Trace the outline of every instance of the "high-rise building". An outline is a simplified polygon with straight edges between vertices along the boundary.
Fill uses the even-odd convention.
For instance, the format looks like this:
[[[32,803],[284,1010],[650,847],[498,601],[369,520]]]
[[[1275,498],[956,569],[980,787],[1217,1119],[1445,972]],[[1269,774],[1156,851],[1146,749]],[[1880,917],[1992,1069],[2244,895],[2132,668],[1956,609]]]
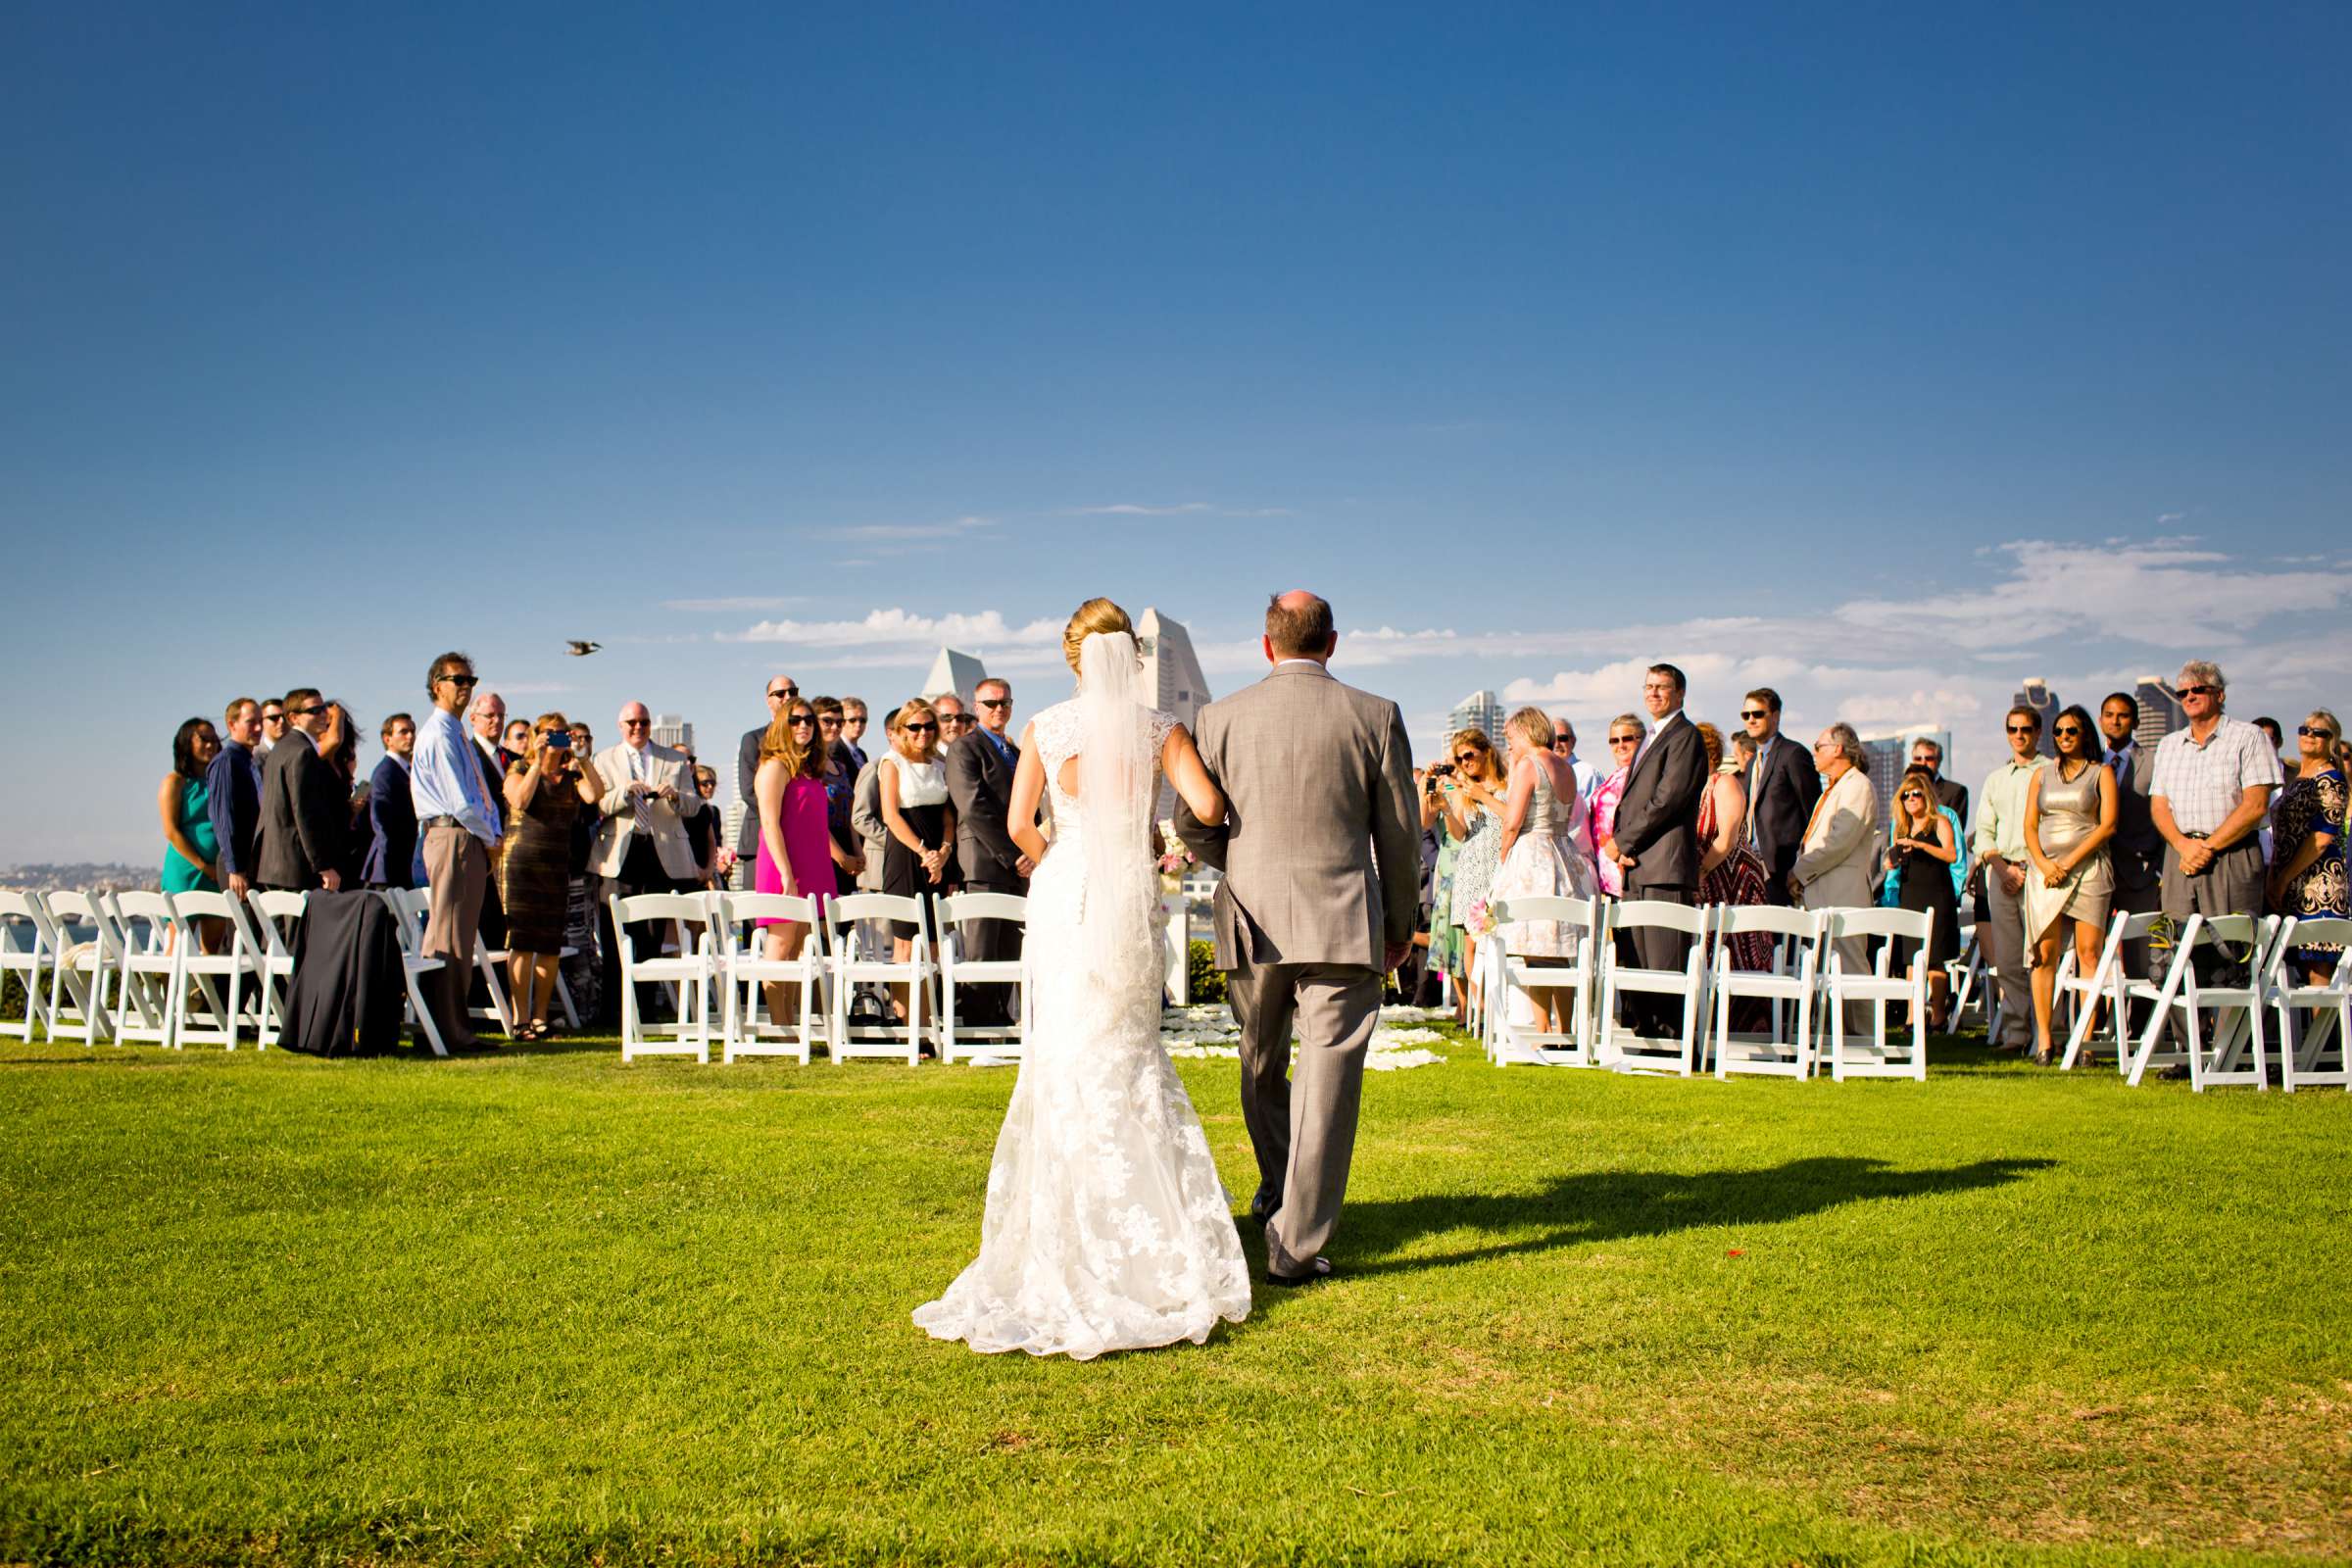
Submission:
[[[1137,623],[1136,633],[1143,662],[1143,683],[1154,706],[1173,714],[1189,728],[1195,728],[1200,710],[1213,699],[1184,624],[1152,608],[1146,608]],[[1174,790],[1163,781],[1156,806],[1156,816],[1164,821],[1174,815]]]
[[[690,753],[694,748],[694,726],[677,714],[656,714],[651,725],[652,743]]]
[[[1895,787],[1907,767],[1914,745],[1923,739],[1935,742],[1947,761],[1952,754],[1952,738],[1948,730],[1930,723],[1919,723],[1860,739],[1868,761],[1868,774],[1878,810],[1878,819],[1882,825],[1891,818]]]
[[[1138,645],[1144,662],[1144,684],[1155,707],[1172,713],[1189,727],[1194,727],[1200,709],[1212,699],[1185,625],[1153,608],[1146,608],[1137,626]]]
[[[2055,756],[2053,732],[2056,717],[2062,706],[2056,694],[2042,678],[2028,677],[2013,698],[2013,703],[2033,710],[2040,718],[2040,734],[2038,748],[2042,755]]]
[[[1447,739],[1465,729],[1477,729],[1486,734],[1498,750],[1504,749],[1503,729],[1505,714],[1500,698],[1494,691],[1482,690],[1471,694],[1455,706],[1446,718]]]
[[[2135,695],[2139,710],[2134,738],[2140,744],[2152,748],[2173,730],[2186,726],[2186,718],[2180,697],[2168,683],[2157,675],[2143,674],[2137,678]]]
[[[973,710],[974,689],[987,675],[979,658],[959,651],[943,647],[934,662],[919,694],[926,702],[952,693],[960,699],[967,712]]]

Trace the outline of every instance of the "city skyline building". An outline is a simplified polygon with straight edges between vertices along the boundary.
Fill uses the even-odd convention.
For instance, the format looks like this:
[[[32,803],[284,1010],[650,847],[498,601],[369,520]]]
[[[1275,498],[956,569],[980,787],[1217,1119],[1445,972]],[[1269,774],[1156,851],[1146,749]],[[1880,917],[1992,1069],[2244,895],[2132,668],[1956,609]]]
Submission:
[[[2134,696],[2138,706],[2138,716],[2133,738],[2137,743],[2152,748],[2173,730],[2186,726],[2186,717],[2180,697],[2167,681],[2154,674],[2142,674],[2137,678]]]
[[[1946,765],[1946,776],[1953,750],[1951,731],[1934,722],[1923,722],[1860,737],[1868,762],[1868,775],[1878,809],[1878,819],[1882,825],[1891,820],[1895,787],[1908,765],[1912,748],[1922,738],[1938,744]]]
[[[655,715],[651,727],[651,740],[655,744],[685,752],[694,751],[694,726],[680,715],[665,713]]]
[[[1505,716],[1500,697],[1493,690],[1478,690],[1466,697],[1451,710],[1446,720],[1447,739],[1465,729],[1479,729],[1500,751],[1504,745],[1502,732]]]
[[[1190,729],[1196,729],[1199,710],[1213,699],[1185,625],[1151,606],[1144,611],[1135,628],[1143,664],[1144,683],[1154,706],[1174,715]],[[1163,820],[1171,816],[1174,808],[1174,790],[1163,780],[1159,791],[1156,815]]]
[[[988,676],[980,659],[973,655],[943,646],[934,661],[919,694],[927,702],[952,693],[962,702],[967,711],[972,710],[976,686]]]

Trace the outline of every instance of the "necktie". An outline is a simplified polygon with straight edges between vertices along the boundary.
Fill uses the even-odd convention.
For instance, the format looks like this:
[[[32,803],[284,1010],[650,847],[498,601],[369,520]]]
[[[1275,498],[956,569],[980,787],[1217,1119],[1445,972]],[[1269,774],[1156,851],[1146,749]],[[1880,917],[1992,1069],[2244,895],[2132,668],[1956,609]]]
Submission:
[[[2131,770],[2131,760],[2128,752],[2118,751],[2110,754],[2108,761],[2119,789],[2128,786]]]
[[[651,796],[632,792],[631,814],[634,829],[641,832],[651,832],[649,801]],[[631,775],[634,782],[649,782],[645,756],[642,752],[631,750]]]

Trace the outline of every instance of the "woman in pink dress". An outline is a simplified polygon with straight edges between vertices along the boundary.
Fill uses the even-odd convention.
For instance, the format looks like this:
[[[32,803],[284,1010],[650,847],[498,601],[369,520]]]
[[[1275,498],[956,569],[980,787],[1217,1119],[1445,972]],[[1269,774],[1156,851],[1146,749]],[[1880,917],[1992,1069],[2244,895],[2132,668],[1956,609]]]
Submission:
[[[1597,790],[1591,803],[1592,837],[1595,850],[1595,875],[1601,892],[1614,899],[1623,896],[1623,871],[1614,858],[1614,816],[1645,729],[1642,720],[1636,714],[1624,713],[1609,721],[1607,740],[1613,769]]]
[[[827,798],[821,774],[823,760],[813,707],[796,698],[780,711],[761,740],[755,788],[760,824],[754,891],[808,898],[820,912],[835,891]],[[767,959],[797,960],[810,933],[807,922],[762,917],[757,923],[763,933]],[[775,981],[764,986],[769,1017],[778,1021],[799,1016],[799,985]]]

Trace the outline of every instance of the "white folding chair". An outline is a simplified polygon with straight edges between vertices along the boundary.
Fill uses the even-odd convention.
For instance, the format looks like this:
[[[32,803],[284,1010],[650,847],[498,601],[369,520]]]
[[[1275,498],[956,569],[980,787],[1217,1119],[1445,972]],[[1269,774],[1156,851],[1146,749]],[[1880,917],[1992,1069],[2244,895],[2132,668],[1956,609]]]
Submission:
[[[2168,1022],[2176,1023],[2180,1056],[2187,1064],[2194,1093],[2210,1087],[2248,1085],[2267,1090],[2268,1078],[2262,1012],[2269,965],[2280,921],[2235,913],[2211,916],[2192,914],[2180,932],[2127,1080],[2136,1088],[2155,1056],[2156,1046]],[[2246,964],[2246,981],[2239,985],[2212,985],[2199,978],[2195,959],[2200,949],[2210,950],[2227,962]],[[2250,1033],[2251,1063],[2241,1046]]]
[[[2281,1087],[2289,1093],[2302,1086],[2338,1085],[2352,1093],[2352,921],[2341,917],[2287,918],[2275,938],[2267,999],[2277,1017]],[[2342,948],[2325,981],[2316,984],[2303,981],[2292,960],[2291,949],[2297,944]],[[2307,1028],[2300,1014],[2307,1012],[2316,1014]]]
[[[261,1050],[276,1044],[282,1032],[285,1005],[289,1000],[294,964],[292,950],[294,928],[305,915],[307,908],[306,895],[292,891],[276,890],[251,893],[246,902],[247,923],[259,948],[257,956],[257,986],[260,998],[258,1039]],[[396,905],[390,909],[397,927],[405,928],[406,916]],[[405,942],[403,948],[404,970],[412,955]]]
[[[731,1063],[740,1055],[791,1055],[807,1066],[814,1044],[826,1043],[832,1008],[824,991],[829,977],[824,928],[812,900],[779,894],[713,893],[719,947],[717,969],[722,992],[722,1060]],[[764,956],[764,933],[755,928],[748,947],[738,941],[741,925],[762,919],[793,921],[809,927],[800,957],[775,960]],[[793,983],[801,989],[797,1023],[764,1016],[764,985]]]
[[[2103,1017],[2104,1033],[2121,1064],[2129,1055],[2127,1012],[2120,1010],[2115,1000],[2123,967],[2124,943],[2144,938],[2158,916],[2116,910],[2091,976],[2080,975],[2078,956],[2071,942],[2067,942],[2054,980],[2053,1014],[2064,1008],[2072,1016],[2061,1067],[2072,1070],[2087,1054],[2093,1054],[2093,1030]]]
[[[1607,923],[1610,940],[1601,959],[1602,990],[1598,1054],[1601,1064],[1622,1070],[1646,1069],[1673,1070],[1686,1077],[1693,1073],[1705,1038],[1705,941],[1711,919],[1708,908],[1652,901],[1621,901],[1611,909]],[[1620,1031],[1617,1019],[1618,998],[1625,993],[1680,997],[1684,1008],[1679,1039],[1662,1040]],[[1649,969],[1620,960],[1615,934],[1641,929],[1662,929],[1684,933],[1691,939],[1682,969]]]
[[[62,890],[39,896],[56,945],[57,958],[52,970],[47,1028],[51,1040],[78,1040],[93,1047],[102,1041],[115,1041],[116,1014],[112,1000],[121,937],[103,895]],[[83,927],[92,933],[86,941],[75,939]]]
[[[33,895],[0,889],[0,976],[18,975],[24,997],[24,1011],[18,1021],[0,1021],[0,1035],[11,1035],[29,1044],[37,1026],[47,1031],[49,994],[59,950],[46,910]]]
[[[219,1045],[233,1053],[242,1019],[245,981],[261,979],[259,944],[239,902],[223,892],[193,891],[170,896],[179,926],[177,949],[178,963],[170,1004],[174,1045]],[[195,923],[199,918],[225,921],[230,936],[227,952],[205,954],[197,939]]]
[[[1025,948],[1025,898],[998,893],[962,893],[933,899],[934,928],[938,931],[941,995],[939,1022],[940,1057],[943,1062],[955,1061],[959,1049],[965,1056],[987,1055],[1010,1059],[1020,1056],[1028,1028],[1030,997],[1025,958],[982,960],[962,957],[964,921],[999,920],[1020,926]],[[1014,1023],[1000,1025],[959,1025],[957,1019],[957,987],[977,984],[1011,986]],[[1181,993],[1186,971],[1178,964],[1169,977]]]
[[[1819,957],[1822,917],[1810,910],[1767,905],[1719,906],[1716,919],[1712,983],[1714,1074],[1721,1080],[1736,1072],[1805,1078],[1811,1074],[1816,1002],[1820,986]],[[1734,966],[1730,938],[1745,934],[1767,934],[1774,941],[1771,968],[1747,971]],[[1732,1032],[1733,1004],[1741,998],[1767,1002],[1772,1027],[1767,1035]],[[1792,1006],[1794,1027],[1793,1037],[1784,1027]]]
[[[1595,1065],[1592,1013],[1604,923],[1599,900],[1557,897],[1530,897],[1492,902],[1489,909],[1497,925],[1483,947],[1492,952],[1487,974],[1494,990],[1487,1016],[1490,1058],[1497,1064],[1531,1063],[1588,1067]],[[1537,921],[1562,923],[1575,934],[1575,951],[1564,963],[1544,963],[1507,952],[1507,926]],[[1571,992],[1565,1030],[1553,1031],[1539,1027],[1536,991]]]
[[[119,934],[118,970],[120,1004],[116,1019],[116,1040],[122,1044],[151,1041],[169,1049],[176,1046],[176,1017],[172,1007],[178,991],[181,949],[194,945],[194,931],[180,931],[171,896],[159,892],[129,891],[107,894],[104,901]]]
[[[710,1007],[717,977],[710,901],[706,894],[648,894],[609,899],[619,948],[622,1026],[621,1045],[623,1062],[642,1054],[692,1054],[707,1065],[711,1038]],[[670,984],[676,997],[676,1016],[672,1022],[650,1024],[641,1019],[635,985],[640,981]],[[638,957],[628,927],[633,923],[670,921],[676,930],[676,952]]]
[[[921,1047],[928,1028],[924,1021],[927,993],[937,969],[932,959],[926,904],[912,897],[862,892],[829,901],[825,904],[826,945],[833,968],[831,1053],[837,1064],[854,1055],[904,1057],[909,1066],[919,1064]],[[848,1002],[858,983],[905,984],[907,994],[907,1016],[902,1024],[852,1024]],[[869,957],[861,951],[862,934],[854,928],[863,920],[910,923],[916,927],[907,962],[900,963],[887,956]]]
[[[1984,972],[1982,946],[1976,921],[1964,912],[1959,925],[1959,953],[1945,963],[1952,999],[1951,1013],[1952,1025],[1956,1030],[1964,1016],[1973,1006],[1988,1025],[1991,1013],[1981,989]]]
[[[429,913],[429,891],[425,889],[382,889],[377,892],[393,915],[403,965],[403,975],[411,1019],[437,1057],[449,1054],[419,982],[419,976],[446,968],[444,957],[423,956],[421,943]],[[285,971],[290,978],[293,964],[289,955]],[[273,897],[303,897],[299,895],[261,895],[265,900]],[[270,1037],[274,1041],[277,1029],[271,1028]]]
[[[475,942],[475,972],[482,977],[489,1000],[489,1005],[469,1007],[469,1016],[498,1024],[502,1031],[510,1037],[526,1020],[518,1016],[508,980],[507,965],[512,956],[512,949],[491,949],[477,931]],[[563,971],[563,960],[577,956],[578,948],[567,945],[559,950],[552,1000],[561,1010],[567,1028],[575,1032],[580,1028],[579,1018]]]
[[[1927,945],[1932,939],[1932,915],[1928,911],[1876,907],[1822,910],[1826,966],[1820,1002],[1828,1012],[1830,1074],[1838,1082],[1849,1077],[1887,1076],[1925,1080],[1927,1069]],[[1848,1042],[1845,1035],[1845,1003],[1871,1004],[1875,1028],[1870,1039]],[[1880,944],[1869,967],[1858,973],[1848,969],[1837,944],[1857,939],[1875,940]],[[1888,1008],[1894,1003],[1907,1003],[1911,1010],[1911,1044],[1907,1049],[1887,1030]],[[1897,940],[1917,942],[1919,958],[1903,976],[1891,973]]]

